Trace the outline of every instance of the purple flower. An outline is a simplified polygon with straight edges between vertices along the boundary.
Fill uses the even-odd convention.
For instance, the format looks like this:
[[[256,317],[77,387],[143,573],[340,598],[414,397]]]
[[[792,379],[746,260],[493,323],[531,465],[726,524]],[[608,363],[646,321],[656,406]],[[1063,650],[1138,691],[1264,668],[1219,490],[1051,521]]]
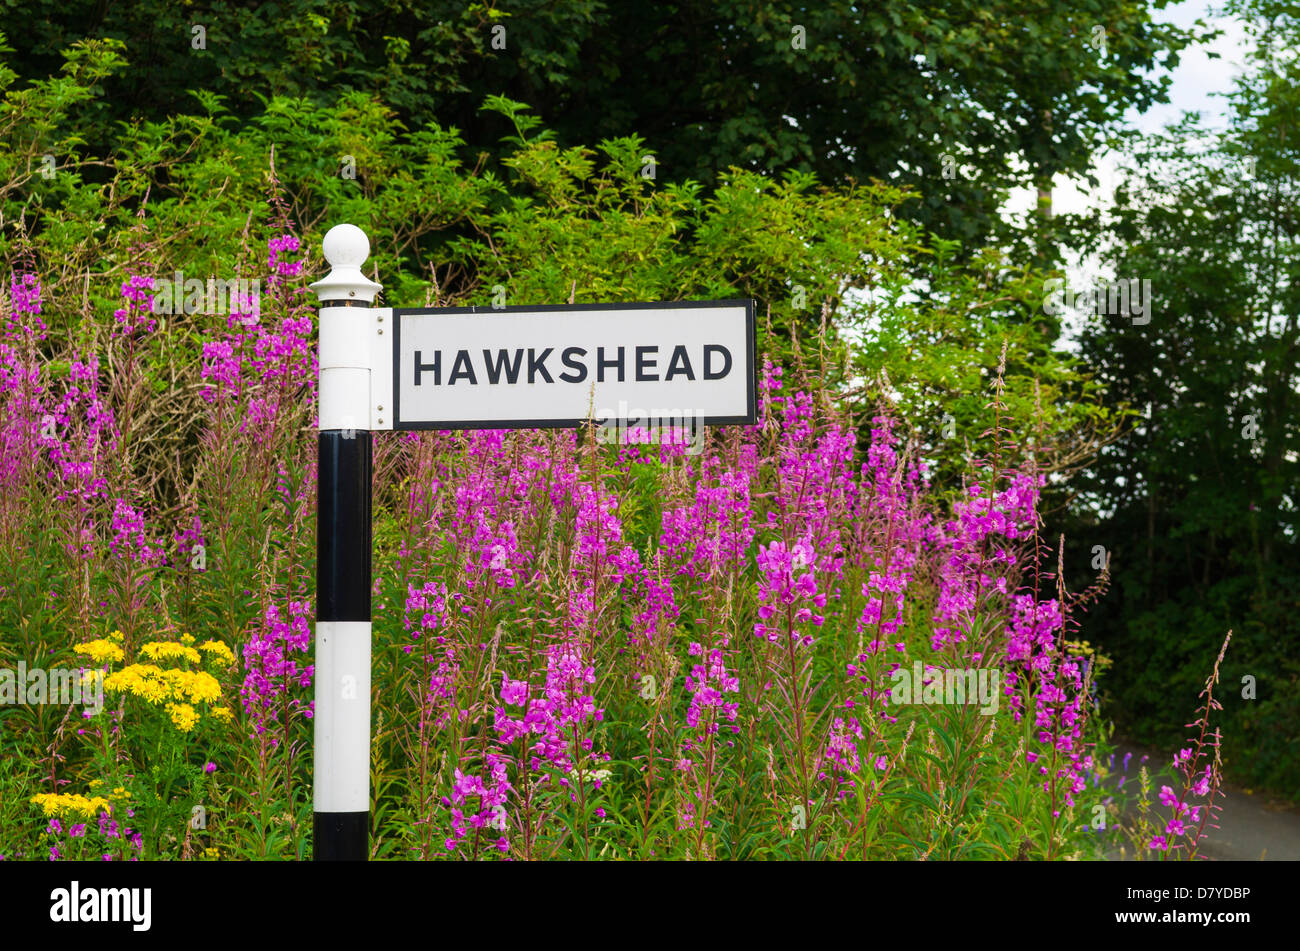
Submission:
[[[286,707],[290,714],[299,713],[306,719],[312,719],[314,703],[304,700],[312,684],[314,666],[306,663],[313,640],[308,620],[311,608],[307,601],[291,601],[288,606],[289,619],[283,619],[278,604],[268,607],[262,622],[250,637],[243,650],[246,673],[240,692],[244,709],[250,715],[254,737],[266,735],[272,727],[282,732],[289,726],[278,721],[281,708]],[[268,737],[272,746],[278,745],[279,735]],[[287,701],[282,699],[286,693],[291,694]]]
[[[113,331],[114,337],[129,337],[138,332],[151,332],[156,329],[157,322],[153,315],[153,291],[155,284],[154,278],[141,275],[130,275],[121,286],[121,295],[126,301],[125,306],[114,311],[115,325]]]
[[[522,681],[510,681],[503,672],[503,683],[501,693],[502,702],[514,706],[522,705],[527,701],[528,688],[527,683]]]

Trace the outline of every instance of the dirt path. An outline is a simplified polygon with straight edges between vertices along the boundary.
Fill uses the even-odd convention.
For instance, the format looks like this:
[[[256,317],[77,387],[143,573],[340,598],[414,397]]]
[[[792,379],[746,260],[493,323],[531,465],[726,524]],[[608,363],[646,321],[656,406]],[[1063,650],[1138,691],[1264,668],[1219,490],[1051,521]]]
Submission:
[[[1218,821],[1221,829],[1207,829],[1208,836],[1202,844],[1202,851],[1208,858],[1218,860],[1300,860],[1300,808],[1230,784],[1218,801],[1223,806]],[[1126,775],[1125,790],[1137,789],[1139,767],[1143,756],[1147,756],[1146,764],[1152,775],[1152,801],[1159,808],[1157,796],[1161,785],[1182,788],[1172,780],[1172,751],[1159,751],[1120,741],[1109,783],[1117,782],[1119,776]],[[1132,754],[1127,773],[1122,772],[1122,760],[1126,753]]]

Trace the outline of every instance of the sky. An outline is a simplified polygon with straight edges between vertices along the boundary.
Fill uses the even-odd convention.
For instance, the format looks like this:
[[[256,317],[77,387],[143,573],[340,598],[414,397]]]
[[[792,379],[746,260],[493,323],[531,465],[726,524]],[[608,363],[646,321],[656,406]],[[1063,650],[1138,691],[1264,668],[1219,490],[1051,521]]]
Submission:
[[[1177,67],[1172,70],[1160,69],[1155,74],[1171,76],[1170,103],[1152,107],[1143,114],[1131,109],[1125,118],[1141,132],[1154,132],[1179,118],[1187,110],[1199,111],[1210,126],[1226,127],[1227,102],[1219,94],[1228,92],[1241,68],[1246,48],[1246,37],[1242,26],[1235,18],[1213,16],[1213,5],[1205,0],[1185,0],[1154,13],[1154,20],[1189,28],[1199,16],[1225,33],[1212,43],[1183,50]],[[1101,184],[1095,190],[1082,183],[1077,184],[1060,177],[1053,188],[1053,207],[1063,213],[1075,213],[1104,206],[1115,185],[1116,156],[1104,154],[1095,165]],[[1006,210],[1020,214],[1034,205],[1035,193],[1030,189],[1016,189]],[[1211,58],[1208,53],[1219,53],[1219,58]]]
[[[1227,100],[1220,95],[1230,90],[1243,65],[1247,48],[1247,38],[1241,23],[1234,18],[1214,15],[1214,4],[1204,0],[1186,0],[1153,12],[1154,20],[1188,28],[1199,18],[1223,31],[1223,35],[1211,43],[1188,48],[1181,53],[1179,64],[1172,70],[1158,69],[1155,75],[1170,75],[1169,103],[1152,107],[1143,114],[1131,109],[1126,118],[1128,122],[1142,132],[1156,132],[1189,110],[1199,112],[1210,128],[1226,128]],[[1102,154],[1093,162],[1099,185],[1093,189],[1085,182],[1073,182],[1058,176],[1053,189],[1053,209],[1059,213],[1077,213],[1104,208],[1109,202],[1117,182],[1118,155]],[[1067,286],[1081,288],[1095,283],[1099,276],[1096,261],[1075,257],[1066,261]],[[1021,216],[1035,204],[1036,194],[1031,188],[1014,189],[1003,213]],[[1065,334],[1068,341],[1077,332],[1079,320],[1066,317]],[[1217,53],[1219,58],[1211,58],[1208,53]]]
[[[1247,45],[1247,38],[1240,22],[1234,18],[1213,16],[1211,4],[1202,0],[1188,0],[1156,12],[1155,19],[1188,29],[1199,16],[1225,33],[1208,46],[1198,46],[1183,52],[1178,67],[1172,71],[1171,104],[1154,107],[1141,115],[1132,110],[1128,118],[1143,131],[1156,131],[1165,124],[1178,118],[1183,110],[1198,110],[1220,127],[1224,126],[1225,100],[1214,94],[1227,92],[1241,69]],[[1219,53],[1218,59],[1210,58],[1207,53]]]
[[[1243,25],[1233,17],[1217,16],[1210,0],[1185,0],[1152,12],[1154,20],[1190,29],[1198,18],[1222,31],[1221,37],[1210,43],[1183,49],[1178,66],[1173,69],[1157,69],[1154,74],[1170,76],[1169,103],[1152,107],[1142,114],[1131,108],[1125,118],[1130,125],[1143,133],[1152,133],[1181,118],[1185,110],[1200,112],[1207,128],[1227,128],[1228,101],[1221,95],[1230,91],[1242,68],[1249,47]],[[1101,153],[1093,163],[1098,182],[1097,188],[1058,175],[1053,188],[1053,209],[1059,213],[1080,213],[1104,208],[1110,203],[1118,178],[1119,155]],[[1115,278],[1103,272],[1098,261],[1066,250],[1064,264],[1067,289],[1083,289]],[[1030,188],[1012,189],[1002,214],[1020,219],[1036,205],[1036,191]],[[1061,345],[1070,350],[1077,348],[1079,332],[1088,316],[1068,311],[1062,317]],[[1152,278],[1151,294],[1158,311],[1160,290],[1157,276]]]

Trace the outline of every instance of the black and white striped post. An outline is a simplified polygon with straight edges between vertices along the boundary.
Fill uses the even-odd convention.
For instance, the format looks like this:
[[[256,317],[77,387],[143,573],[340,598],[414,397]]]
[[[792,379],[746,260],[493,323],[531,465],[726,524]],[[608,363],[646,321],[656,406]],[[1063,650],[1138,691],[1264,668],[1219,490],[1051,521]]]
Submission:
[[[371,306],[382,286],[366,278],[360,270],[370,251],[368,239],[359,228],[344,223],[331,229],[324,238],[323,251],[331,272],[310,287],[319,299],[319,387],[317,567],[313,792],[315,860],[365,860],[369,853],[370,697],[371,657],[371,546],[372,408],[371,351],[378,328]]]

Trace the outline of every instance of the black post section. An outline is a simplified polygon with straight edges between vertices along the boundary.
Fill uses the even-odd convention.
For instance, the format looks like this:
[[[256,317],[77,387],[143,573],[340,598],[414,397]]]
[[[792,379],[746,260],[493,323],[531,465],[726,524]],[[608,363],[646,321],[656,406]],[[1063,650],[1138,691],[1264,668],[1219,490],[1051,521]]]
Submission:
[[[371,622],[372,523],[371,519],[372,435],[369,431],[329,430],[318,432],[317,622]],[[369,855],[369,811],[325,812],[314,812],[313,861],[365,861]],[[317,717],[325,717],[332,730],[339,728],[335,714],[341,710],[332,685],[317,695]],[[316,782],[328,784],[338,781],[336,775],[317,776]],[[370,690],[368,681],[358,689]],[[317,677],[325,675],[318,666]]]
[[[313,820],[314,840],[313,861],[366,861],[369,851],[368,835],[370,820],[369,812],[349,813],[314,813]]]
[[[370,621],[372,524],[371,517],[372,434],[368,431],[329,430],[319,432],[318,441],[317,621]]]

